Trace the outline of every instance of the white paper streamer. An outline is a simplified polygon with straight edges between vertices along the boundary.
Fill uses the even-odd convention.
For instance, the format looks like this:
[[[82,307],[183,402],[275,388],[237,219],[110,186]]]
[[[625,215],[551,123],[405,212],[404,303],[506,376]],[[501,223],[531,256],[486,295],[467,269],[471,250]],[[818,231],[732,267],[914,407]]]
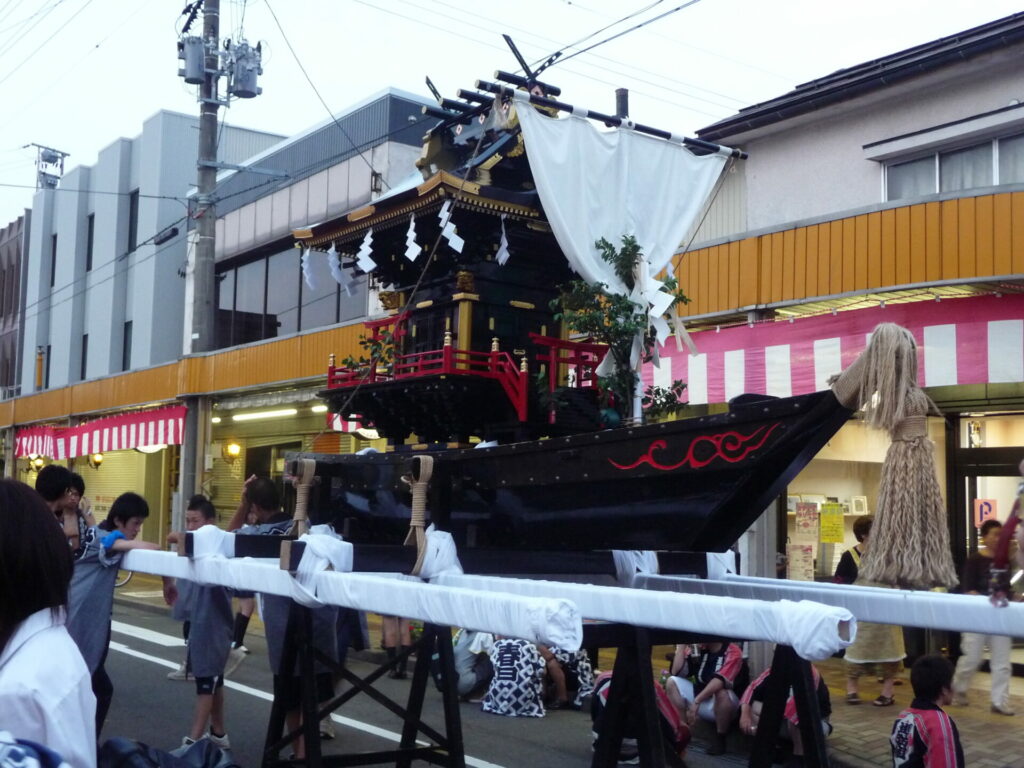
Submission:
[[[360,245],[357,255],[357,265],[363,272],[368,273],[372,272],[377,266],[371,257],[372,246],[371,243],[373,231],[371,227],[367,231]]]
[[[311,251],[309,248],[305,248],[302,253],[300,261],[301,261],[301,267],[305,283],[312,290],[316,290],[315,281],[312,270],[311,257]]]
[[[499,247],[495,257],[498,264],[503,266],[507,261],[510,255],[508,247],[508,243],[505,226],[506,215],[502,213],[501,220],[501,237],[499,243]]]
[[[405,255],[408,260],[415,261],[421,250],[420,246],[416,243],[415,219],[415,215],[410,215],[410,222],[406,237],[406,248]]]
[[[447,198],[442,205],[438,215],[442,226],[442,234],[448,241],[450,247],[461,255],[465,240],[456,234],[456,228],[450,217],[450,212],[452,201]]]
[[[340,259],[333,242],[326,255],[327,263],[331,276],[339,285],[343,285],[345,280],[345,275],[340,263]]]

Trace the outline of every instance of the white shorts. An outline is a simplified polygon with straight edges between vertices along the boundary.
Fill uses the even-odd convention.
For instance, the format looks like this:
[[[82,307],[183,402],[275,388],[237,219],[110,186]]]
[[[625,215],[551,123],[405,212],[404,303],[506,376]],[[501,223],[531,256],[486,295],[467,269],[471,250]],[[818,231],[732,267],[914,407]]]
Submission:
[[[689,679],[672,675],[671,679],[682,697],[688,702],[693,702],[695,698],[694,685]],[[700,718],[709,722],[715,722],[714,705],[714,697],[705,700],[699,705],[698,714]],[[738,708],[739,700],[734,691],[726,688],[726,692],[730,698],[735,708]]]

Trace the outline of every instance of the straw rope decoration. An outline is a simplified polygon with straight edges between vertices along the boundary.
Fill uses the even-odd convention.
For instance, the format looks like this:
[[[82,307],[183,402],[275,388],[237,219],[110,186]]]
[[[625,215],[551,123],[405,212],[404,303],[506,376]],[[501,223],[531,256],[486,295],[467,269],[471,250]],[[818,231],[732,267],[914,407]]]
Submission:
[[[296,491],[296,502],[292,525],[289,531],[289,535],[297,537],[309,532],[308,504],[310,489],[313,484],[316,464],[315,460],[300,458],[295,461],[295,474],[292,481]]]
[[[422,568],[426,550],[425,528],[426,520],[426,503],[427,491],[432,474],[434,457],[427,455],[413,457],[413,466],[411,475],[403,476],[403,480],[409,485],[412,493],[410,522],[409,532],[404,542],[405,546],[415,545],[417,549],[417,559],[410,575],[418,576]]]
[[[917,353],[914,338],[909,331],[893,323],[882,323],[874,329],[868,347],[852,365],[834,380],[833,390],[840,402],[850,409],[863,409],[866,423],[872,427],[888,431],[892,440],[882,466],[877,505],[869,546],[861,565],[859,579],[900,588],[952,588],[958,581],[953,563],[945,509],[936,475],[933,445],[927,434],[927,414],[939,411],[917,384]]]

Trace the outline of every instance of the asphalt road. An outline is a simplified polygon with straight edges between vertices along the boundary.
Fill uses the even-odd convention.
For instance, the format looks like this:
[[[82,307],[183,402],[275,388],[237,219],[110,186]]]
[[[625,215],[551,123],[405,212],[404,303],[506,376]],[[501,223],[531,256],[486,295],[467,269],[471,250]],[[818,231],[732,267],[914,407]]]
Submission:
[[[116,736],[128,737],[168,751],[179,746],[190,725],[195,696],[194,683],[167,680],[166,676],[184,657],[179,623],[164,615],[116,603],[110,654],[106,665],[115,687],[114,700],[103,733],[104,739]],[[483,713],[478,705],[464,704],[460,707],[468,766],[479,768],[585,768],[590,765],[590,718],[586,712],[552,711],[543,718],[508,718]],[[250,634],[245,641],[252,652],[227,684],[226,701],[227,729],[235,759],[242,767],[258,766],[269,716],[272,685],[263,638]],[[397,717],[360,694],[333,715],[337,739],[323,744],[326,754],[394,748],[397,744],[401,725]],[[692,747],[686,761],[691,768],[710,766],[736,766],[746,764],[734,758],[712,760]],[[443,731],[440,694],[430,686],[427,694],[426,721]],[[377,686],[387,695],[402,702],[410,683],[383,678]],[[374,666],[357,659],[350,661],[350,670],[364,677]]]

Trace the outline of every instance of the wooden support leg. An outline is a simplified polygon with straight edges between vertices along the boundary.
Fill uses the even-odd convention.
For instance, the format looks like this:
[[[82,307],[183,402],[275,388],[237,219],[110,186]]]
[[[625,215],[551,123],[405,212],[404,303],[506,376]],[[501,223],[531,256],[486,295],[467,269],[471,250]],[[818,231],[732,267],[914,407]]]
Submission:
[[[790,656],[792,649],[777,645],[773,658],[770,675],[764,683],[763,703],[749,763],[750,768],[768,768],[772,765],[779,732],[784,719],[785,704],[789,694],[790,680]]]
[[[286,709],[283,699],[283,691],[279,690],[278,683],[283,676],[275,676],[274,697],[265,738],[264,749],[262,763],[263,768],[269,768],[279,760],[278,753],[280,748],[275,748],[285,730],[286,722]],[[294,669],[297,656],[297,638],[293,628],[292,617],[290,613],[282,650],[281,670]]]
[[[423,635],[418,643],[417,658],[413,673],[400,742],[400,749],[403,753],[396,763],[396,768],[410,768],[412,760],[411,751],[415,748],[418,725],[421,719],[426,688],[429,677],[430,660],[436,640],[435,628],[428,630],[425,625]]]
[[[786,647],[785,651],[791,656],[792,684],[799,723],[800,732],[804,750],[804,764],[810,768],[826,768],[829,764],[826,745],[826,736],[821,726],[822,718],[810,662],[799,658],[792,648]]]
[[[638,735],[638,748],[641,768],[664,768],[665,764],[664,740],[660,729],[660,715],[657,707],[654,690],[653,674],[650,657],[651,649],[648,630],[644,628],[636,628],[635,632],[636,640],[632,674],[637,684],[637,702],[641,708],[643,730]]]
[[[428,628],[434,639],[419,651],[425,658],[429,659],[431,649],[436,647],[442,671],[442,693],[445,721],[445,731],[447,739],[447,750],[450,757],[449,768],[465,768],[465,750],[462,736],[461,719],[457,686],[457,677],[454,664],[454,651],[451,639],[451,628],[427,624],[423,630],[426,637]]]
[[[306,759],[306,765],[312,768],[322,768],[322,758],[318,714],[317,687],[315,665],[315,653],[313,645],[313,619],[312,612],[309,608],[293,603],[289,612],[297,618],[293,623],[297,630],[299,653],[300,671],[302,686],[301,707],[303,720],[302,725]]]

